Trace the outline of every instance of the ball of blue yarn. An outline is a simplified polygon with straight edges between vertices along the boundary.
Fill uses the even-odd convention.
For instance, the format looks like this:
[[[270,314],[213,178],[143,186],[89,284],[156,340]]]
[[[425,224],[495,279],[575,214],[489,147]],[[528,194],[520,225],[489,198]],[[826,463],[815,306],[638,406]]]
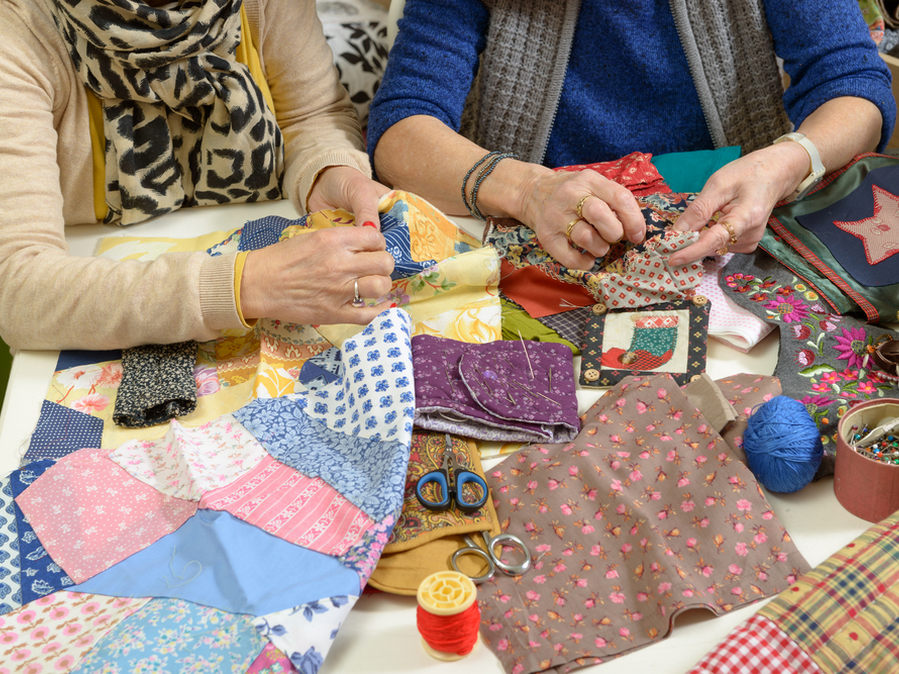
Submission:
[[[773,492],[788,493],[799,490],[811,481],[819,467],[823,456],[823,447],[818,427],[802,403],[787,396],[779,395],[763,404],[749,417],[743,437],[743,447],[749,468],[764,487]]]

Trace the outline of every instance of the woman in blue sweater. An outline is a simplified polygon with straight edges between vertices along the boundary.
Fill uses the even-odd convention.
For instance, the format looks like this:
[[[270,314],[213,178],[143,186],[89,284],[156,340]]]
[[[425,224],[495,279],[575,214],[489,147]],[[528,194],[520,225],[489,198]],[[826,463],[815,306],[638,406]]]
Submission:
[[[450,214],[471,213],[513,217],[533,228],[545,249],[567,267],[586,269],[617,240],[641,241],[646,228],[634,198],[627,190],[592,171],[555,173],[547,167],[611,160],[636,150],[658,153],[740,145],[744,155],[716,172],[676,226],[702,232],[697,243],[671,256],[672,264],[684,264],[721,250],[749,252],[757,246],[773,206],[781,199],[796,196],[859,153],[885,146],[897,115],[890,75],[869,35],[856,0],[725,0],[697,2],[682,0],[407,0],[385,75],[369,113],[368,144],[380,180],[423,195]],[[781,58],[791,84],[784,92],[774,53]],[[706,227],[714,213],[721,212],[719,224]]]

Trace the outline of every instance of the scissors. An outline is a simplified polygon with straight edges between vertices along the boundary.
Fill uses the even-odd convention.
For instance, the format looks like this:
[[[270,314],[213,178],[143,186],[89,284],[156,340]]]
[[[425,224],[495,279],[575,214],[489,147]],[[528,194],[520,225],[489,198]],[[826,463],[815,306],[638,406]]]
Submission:
[[[447,432],[445,436],[445,446],[443,454],[442,464],[438,469],[428,472],[417,481],[415,489],[416,497],[422,506],[432,511],[443,511],[449,509],[453,500],[459,510],[468,513],[478,510],[485,504],[488,496],[488,488],[485,479],[457,464],[450,436]],[[432,500],[425,496],[424,490],[429,483],[436,486],[437,500]],[[476,494],[475,499],[466,499],[465,485],[472,485]]]
[[[466,545],[454,552],[450,560],[452,568],[457,572],[466,573],[458,567],[458,559],[465,555],[473,555],[481,557],[487,563],[487,571],[479,576],[471,576],[471,580],[477,584],[481,583],[493,577],[498,569],[509,575],[521,575],[529,570],[531,563],[531,555],[524,541],[513,534],[503,533],[492,537],[488,531],[481,532],[486,547],[486,551],[467,535],[463,537]],[[495,549],[496,545],[520,549],[522,560],[514,565],[504,561],[501,554],[497,555]]]

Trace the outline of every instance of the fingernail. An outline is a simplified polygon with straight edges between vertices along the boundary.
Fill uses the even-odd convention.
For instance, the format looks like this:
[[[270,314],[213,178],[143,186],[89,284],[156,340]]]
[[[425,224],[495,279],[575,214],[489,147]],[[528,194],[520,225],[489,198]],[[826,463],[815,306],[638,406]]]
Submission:
[[[376,226],[374,222],[372,221],[367,221],[363,223],[364,228],[365,227],[371,227],[376,228]]]
[[[398,306],[396,302],[394,302],[390,304],[390,308],[396,308]]]

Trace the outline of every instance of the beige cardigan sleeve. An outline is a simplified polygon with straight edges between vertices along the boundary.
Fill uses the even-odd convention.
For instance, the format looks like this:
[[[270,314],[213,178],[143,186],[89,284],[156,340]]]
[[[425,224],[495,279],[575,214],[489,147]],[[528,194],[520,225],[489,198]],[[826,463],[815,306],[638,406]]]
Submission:
[[[48,0],[4,0],[0,5],[0,336],[15,349],[95,348],[120,348],[141,344],[214,339],[224,329],[241,327],[234,300],[234,255],[211,257],[204,253],[164,254],[152,263],[69,256],[65,239],[66,226],[93,221],[88,117],[85,94],[45,7]],[[331,53],[322,36],[312,0],[258,0],[259,47],[286,141],[285,191],[301,207],[318,172],[327,165],[346,164],[369,171],[353,110],[336,80]]]

